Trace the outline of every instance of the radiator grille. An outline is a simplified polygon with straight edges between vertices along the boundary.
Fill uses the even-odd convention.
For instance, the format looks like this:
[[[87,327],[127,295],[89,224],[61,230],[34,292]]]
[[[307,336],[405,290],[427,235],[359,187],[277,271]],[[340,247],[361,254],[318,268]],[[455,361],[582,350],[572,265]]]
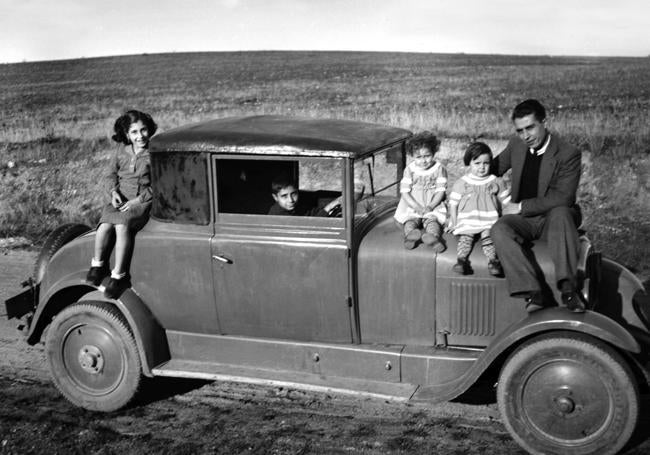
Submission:
[[[451,325],[450,332],[453,334],[471,336],[490,336],[495,334],[496,304],[496,289],[494,285],[475,283],[471,284],[461,283],[451,283],[451,294],[450,317]]]

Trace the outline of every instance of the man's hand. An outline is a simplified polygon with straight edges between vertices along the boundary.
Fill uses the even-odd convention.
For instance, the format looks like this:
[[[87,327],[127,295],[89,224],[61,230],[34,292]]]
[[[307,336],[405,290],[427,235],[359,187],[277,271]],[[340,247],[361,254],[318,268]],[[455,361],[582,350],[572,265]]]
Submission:
[[[521,212],[521,203],[509,203],[504,205],[502,211],[502,215],[513,215],[520,214]]]

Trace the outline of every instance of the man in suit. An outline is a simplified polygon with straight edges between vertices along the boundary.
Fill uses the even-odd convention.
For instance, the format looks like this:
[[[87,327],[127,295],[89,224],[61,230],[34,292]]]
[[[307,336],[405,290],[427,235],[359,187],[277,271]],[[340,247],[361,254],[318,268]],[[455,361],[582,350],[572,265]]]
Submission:
[[[578,292],[576,278],[579,241],[577,227],[581,221],[581,214],[576,202],[576,194],[581,172],[581,156],[579,150],[547,129],[545,109],[539,101],[528,98],[513,109],[512,118],[516,133],[502,153],[494,159],[494,172],[499,177],[512,168],[512,203],[504,208],[504,214],[491,229],[491,235],[505,273],[511,296],[526,298],[526,310],[531,312],[544,308],[547,302],[537,272],[538,266],[531,261],[530,247],[532,241],[544,237],[547,241],[555,270],[556,284],[561,292],[562,303],[571,311],[584,312],[585,306]]]

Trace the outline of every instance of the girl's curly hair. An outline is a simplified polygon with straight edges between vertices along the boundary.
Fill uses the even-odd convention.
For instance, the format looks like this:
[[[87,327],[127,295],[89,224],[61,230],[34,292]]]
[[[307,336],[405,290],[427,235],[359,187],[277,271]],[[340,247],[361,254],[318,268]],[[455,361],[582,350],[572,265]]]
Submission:
[[[415,151],[421,148],[428,148],[434,155],[439,150],[440,142],[436,136],[436,135],[429,131],[423,131],[412,136],[408,142],[407,148],[407,152],[411,157]]]
[[[147,127],[150,137],[154,135],[157,130],[157,125],[149,114],[135,110],[129,110],[115,120],[114,129],[115,134],[112,135],[112,139],[116,142],[126,145],[132,144],[128,137],[128,131],[131,125],[141,120],[146,127]]]

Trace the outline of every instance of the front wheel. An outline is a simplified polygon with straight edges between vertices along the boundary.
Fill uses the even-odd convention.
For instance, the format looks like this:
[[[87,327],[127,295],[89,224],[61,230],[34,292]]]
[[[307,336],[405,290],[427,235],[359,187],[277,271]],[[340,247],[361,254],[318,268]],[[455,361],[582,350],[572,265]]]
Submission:
[[[53,382],[66,399],[76,405],[89,410],[107,412],[116,410],[124,406],[136,395],[141,379],[141,366],[135,341],[130,329],[117,309],[108,304],[100,302],[76,303],[60,312],[54,319],[47,334],[46,350]]]
[[[621,355],[608,345],[598,340],[579,334],[558,334],[536,338],[523,345],[508,358],[501,372],[497,392],[497,400],[504,423],[515,440],[531,454],[615,454],[627,443],[636,426],[639,409],[639,393],[635,377]]]

